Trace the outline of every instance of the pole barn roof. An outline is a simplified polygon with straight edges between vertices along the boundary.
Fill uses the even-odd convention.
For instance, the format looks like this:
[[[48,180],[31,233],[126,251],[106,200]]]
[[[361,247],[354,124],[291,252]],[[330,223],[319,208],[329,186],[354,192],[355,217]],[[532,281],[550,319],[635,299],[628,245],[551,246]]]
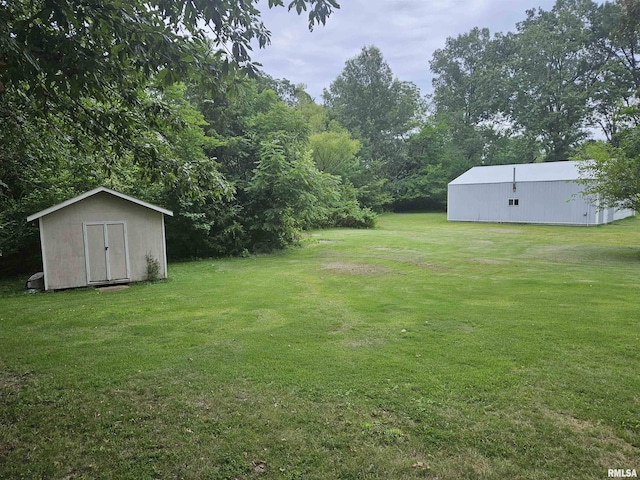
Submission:
[[[99,193],[104,192],[123,199],[166,215],[173,216],[173,212],[171,211],[118,192],[109,189],[105,187],[99,187],[63,202],[31,215],[27,218],[27,222],[35,220],[80,201]]]
[[[548,181],[574,181],[581,178],[579,166],[583,161],[562,161],[558,162],[482,166],[473,167],[469,170],[450,182],[450,185],[506,183],[514,181],[514,168],[515,170],[515,182],[520,183],[525,182]]]

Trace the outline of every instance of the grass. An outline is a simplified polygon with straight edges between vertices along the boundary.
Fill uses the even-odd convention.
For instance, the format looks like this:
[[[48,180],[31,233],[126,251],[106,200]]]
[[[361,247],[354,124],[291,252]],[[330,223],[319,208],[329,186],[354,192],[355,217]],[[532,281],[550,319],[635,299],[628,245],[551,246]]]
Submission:
[[[129,290],[102,293],[91,289],[34,295],[22,294],[23,281],[0,283],[0,478],[413,479],[548,479],[563,478],[604,479],[609,468],[640,469],[640,219],[591,228],[447,223],[442,214],[383,215],[376,230],[335,230],[312,232],[300,247],[279,255],[171,264],[168,282],[133,285]]]

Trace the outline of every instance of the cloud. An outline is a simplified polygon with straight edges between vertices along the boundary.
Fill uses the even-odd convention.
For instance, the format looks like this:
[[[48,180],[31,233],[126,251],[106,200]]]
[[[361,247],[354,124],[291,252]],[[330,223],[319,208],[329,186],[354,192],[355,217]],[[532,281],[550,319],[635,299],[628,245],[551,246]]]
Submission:
[[[263,70],[274,78],[286,78],[295,84],[304,83],[312,97],[319,101],[323,90],[341,73],[346,60],[357,55],[363,46],[376,45],[398,79],[415,83],[423,94],[431,93],[431,77],[429,62],[435,50],[444,47],[447,37],[456,37],[476,27],[488,27],[492,33],[514,30],[516,22],[526,19],[526,10],[539,7],[549,10],[554,6],[555,0],[540,0],[536,2],[516,0],[338,0],[342,7],[333,13],[325,26],[317,26],[312,33],[308,31],[305,13],[300,17],[284,8],[269,9],[266,0],[261,0],[258,6],[265,24],[272,33],[271,44],[267,48],[254,50],[253,59],[263,64]]]

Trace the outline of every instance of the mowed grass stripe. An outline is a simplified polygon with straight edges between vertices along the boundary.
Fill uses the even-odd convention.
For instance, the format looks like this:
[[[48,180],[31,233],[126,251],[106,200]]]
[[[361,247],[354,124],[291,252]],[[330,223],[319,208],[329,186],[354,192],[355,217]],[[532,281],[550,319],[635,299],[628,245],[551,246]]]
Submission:
[[[375,230],[335,230],[310,232],[299,247],[277,255],[237,259],[219,259],[171,264],[168,282],[135,285],[121,292],[70,291],[38,295],[23,295],[20,282],[4,282],[0,288],[0,478],[429,478],[448,479],[471,478],[606,478],[608,468],[640,468],[640,307],[640,221],[634,219],[592,228],[447,223],[441,214],[384,215]]]

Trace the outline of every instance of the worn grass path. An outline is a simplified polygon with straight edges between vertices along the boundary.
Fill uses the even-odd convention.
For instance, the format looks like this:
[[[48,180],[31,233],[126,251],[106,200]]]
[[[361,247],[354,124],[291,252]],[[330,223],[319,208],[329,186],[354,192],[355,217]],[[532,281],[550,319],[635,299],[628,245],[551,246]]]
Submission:
[[[630,219],[611,225],[591,228],[512,225],[449,224],[440,214],[384,215],[375,230],[331,230],[311,233],[300,247],[278,255],[239,259],[210,260],[170,265],[170,281],[135,285],[124,291],[100,293],[91,289],[36,295],[23,295],[20,282],[0,282],[0,478],[412,479],[554,479],[561,478],[606,479],[608,468],[640,469],[640,220]]]

